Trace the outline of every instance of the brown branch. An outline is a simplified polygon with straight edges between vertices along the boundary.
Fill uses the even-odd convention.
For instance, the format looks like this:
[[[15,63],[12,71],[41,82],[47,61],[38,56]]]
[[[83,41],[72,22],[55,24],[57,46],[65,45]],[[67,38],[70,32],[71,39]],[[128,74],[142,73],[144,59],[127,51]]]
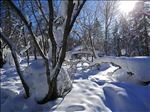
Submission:
[[[31,25],[29,25],[27,21],[21,11],[16,7],[12,1],[8,0],[7,1],[9,4],[16,12],[23,21],[27,27],[29,31],[36,46],[40,54],[44,60],[45,62],[46,70],[48,85],[49,83],[50,75],[49,62],[48,60],[42,51],[42,50],[39,45],[37,41],[36,42],[36,38],[33,32],[32,33]]]

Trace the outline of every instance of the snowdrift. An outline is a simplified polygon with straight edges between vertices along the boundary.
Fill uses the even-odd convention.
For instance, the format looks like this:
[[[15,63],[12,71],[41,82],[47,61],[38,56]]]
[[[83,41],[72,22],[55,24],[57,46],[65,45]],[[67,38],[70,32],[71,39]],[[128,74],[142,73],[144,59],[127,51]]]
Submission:
[[[30,92],[33,97],[38,101],[45,97],[45,96],[48,92],[48,86],[46,74],[46,69],[44,63],[42,59],[39,59],[34,61],[24,70],[24,74],[23,72],[26,81],[30,88]],[[69,76],[65,69],[63,68],[61,68],[60,72],[57,78],[57,88],[59,95],[65,94],[71,89],[72,85],[72,81],[71,81]]]
[[[147,82],[150,81],[150,57],[104,57],[100,58],[96,60],[95,59],[93,63],[90,64],[99,63],[112,63],[119,66],[120,68],[121,66],[122,71],[118,72],[120,73],[124,73],[122,72],[126,73],[124,74],[125,76],[127,72],[128,73],[130,73],[135,76],[133,76],[135,81]]]
[[[43,97],[47,92],[47,88],[45,76],[45,70],[44,63],[40,59],[37,61],[33,61],[30,66],[25,69],[24,75],[31,87],[32,97],[25,99],[23,93],[23,89],[19,78],[16,73],[14,66],[10,66],[9,68],[2,68],[1,73],[2,73],[1,78],[1,89],[0,87],[1,95],[1,111],[4,112],[73,112],[77,111],[84,112],[126,112],[126,111],[131,112],[150,112],[150,84],[145,86],[131,83],[127,83],[126,78],[127,80],[127,76],[126,67],[125,70],[122,66],[126,64],[121,65],[122,69],[116,70],[119,68],[108,63],[104,63],[98,68],[89,69],[82,72],[78,72],[76,77],[74,81],[72,90],[63,98],[58,98],[57,100],[49,102],[43,105],[39,105],[36,101]],[[148,57],[145,57],[145,59],[141,58],[141,61],[139,57],[135,57],[138,59],[129,59],[122,57],[132,62],[137,61],[137,64],[131,64],[138,66],[138,62],[143,62],[142,66],[146,67],[142,69],[138,68],[140,72],[134,71],[132,70],[137,68],[130,69],[135,73],[149,73],[148,69],[144,63],[148,64],[150,63],[147,61]],[[58,78],[58,84],[60,85],[58,90],[62,90],[65,89],[61,87],[63,84],[69,86],[71,82],[67,82],[69,77],[64,75],[66,70],[62,70]],[[121,61],[117,63],[120,64],[124,61],[122,58]],[[21,67],[25,67],[22,62]],[[145,75],[146,78],[150,76]],[[82,67],[80,64],[77,66]],[[103,62],[100,59],[99,62]],[[112,62],[112,59],[109,61]],[[115,60],[117,59],[119,58],[115,58]],[[131,82],[134,80],[130,80]],[[107,60],[108,62],[108,57]],[[132,75],[135,76],[137,75]]]

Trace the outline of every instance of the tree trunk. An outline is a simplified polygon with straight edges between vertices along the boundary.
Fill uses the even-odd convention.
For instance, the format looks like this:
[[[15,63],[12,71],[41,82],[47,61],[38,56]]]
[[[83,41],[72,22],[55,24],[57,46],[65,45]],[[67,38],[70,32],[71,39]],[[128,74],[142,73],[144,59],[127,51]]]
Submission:
[[[0,39],[0,68],[2,68],[4,63],[3,57],[2,44]]]
[[[105,35],[104,48],[105,55],[108,55],[108,45],[107,47],[108,43],[107,42],[108,38],[107,40],[108,36],[108,29],[106,25],[105,30]],[[107,23],[106,22],[106,24],[107,24]]]
[[[92,60],[93,62],[93,57],[96,58],[96,55],[94,45],[91,35],[91,31],[89,29],[89,38],[92,50],[92,55],[93,53]]]
[[[24,45],[27,46],[28,45],[27,42],[25,35],[25,32],[23,27],[22,31],[24,40]],[[27,60],[28,66],[29,64],[29,54],[28,49],[24,52],[26,52]]]
[[[34,59],[37,60],[37,56],[36,51],[37,53],[36,48],[34,44],[34,50],[33,51],[34,55]]]
[[[23,14],[16,6],[11,0],[7,0],[8,3],[15,11],[20,17],[23,21],[30,33],[36,47],[45,62],[46,70],[47,81],[49,88],[47,95],[40,101],[37,102],[41,104],[42,104],[54,99],[58,98],[57,87],[57,77],[59,73],[63,62],[65,58],[66,51],[67,45],[67,40],[70,32],[76,19],[80,12],[85,2],[85,0],[80,4],[75,12],[76,13],[72,13],[74,12],[74,8],[75,4],[74,5],[73,1],[68,1],[68,5],[65,5],[68,7],[66,13],[65,20],[66,18],[64,29],[62,32],[63,34],[62,38],[63,38],[62,44],[63,43],[60,53],[61,54],[57,54],[57,44],[54,37],[53,32],[53,25],[54,15],[53,2],[52,0],[48,0],[49,12],[48,30],[48,37],[51,41],[52,45],[52,69],[50,69],[51,63],[50,65],[49,60],[47,57],[43,52],[36,39],[36,37],[31,26]],[[52,70],[52,72],[49,71]],[[58,61],[57,59],[58,56]]]
[[[120,40],[117,36],[117,56],[121,56],[121,52],[120,45]]]
[[[54,100],[58,98],[57,85],[57,78],[53,78],[49,83],[48,85],[49,85],[48,93],[44,99],[40,101],[38,101],[39,104],[43,104],[51,100]]]
[[[30,97],[29,88],[25,81],[23,77],[23,75],[21,71],[19,61],[18,63],[17,55],[15,49],[15,45],[14,47],[13,43],[11,43],[10,39],[5,36],[5,35],[0,32],[0,36],[3,40],[4,41],[5,41],[11,50],[12,55],[15,63],[16,69],[21,81],[25,91],[26,95],[26,97],[29,97],[29,95]]]
[[[146,18],[144,14],[144,24],[145,22],[144,29],[144,35],[145,39],[144,37],[145,50],[144,55],[146,56],[150,56],[149,49],[149,44],[148,37],[149,37],[146,24]]]

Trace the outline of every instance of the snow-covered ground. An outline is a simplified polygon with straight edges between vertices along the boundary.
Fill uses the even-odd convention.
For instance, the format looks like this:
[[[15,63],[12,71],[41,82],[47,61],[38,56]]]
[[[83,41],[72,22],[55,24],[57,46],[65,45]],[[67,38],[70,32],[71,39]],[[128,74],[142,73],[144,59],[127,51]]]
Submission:
[[[1,89],[0,87],[1,93],[1,112],[112,112],[110,111],[117,112],[150,112],[150,85],[142,85],[135,80],[134,75],[130,76],[125,70],[124,68],[117,70],[119,68],[112,65],[105,63],[98,67],[90,68],[91,69],[82,70],[82,65],[80,64],[77,65],[78,67],[77,71],[74,77],[73,87],[70,93],[65,96],[65,98],[58,98],[57,100],[41,105],[37,104],[35,99],[32,97],[25,99],[23,95],[23,89],[21,83],[17,74],[14,66],[4,66],[1,70]],[[142,57],[142,64],[143,68],[138,68],[138,72],[146,78],[150,76],[148,66],[150,58],[148,56],[147,59]],[[137,67],[138,59],[133,58],[133,59],[126,58],[126,60],[131,60],[133,68],[132,71],[136,70],[136,66],[135,68],[133,62],[135,62]],[[21,65],[23,71],[27,65],[22,62]],[[82,64],[87,67],[87,64]],[[109,58],[107,61],[111,60]],[[136,72],[135,73],[136,76]]]

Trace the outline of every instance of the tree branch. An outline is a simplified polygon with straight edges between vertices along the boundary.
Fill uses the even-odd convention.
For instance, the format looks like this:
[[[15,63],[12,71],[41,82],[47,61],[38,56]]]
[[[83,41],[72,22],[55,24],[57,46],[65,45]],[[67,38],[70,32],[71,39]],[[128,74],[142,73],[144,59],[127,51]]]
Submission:
[[[53,4],[52,0],[48,0],[49,12],[49,28],[48,32],[50,40],[51,40],[52,48],[52,67],[54,68],[56,65],[56,58],[57,46],[53,33],[53,27],[54,13]]]
[[[23,14],[14,4],[11,0],[6,0],[7,3],[11,6],[14,11],[15,9],[15,11],[22,20],[27,27],[35,44],[36,45],[38,50],[40,54],[43,58],[43,59],[47,60],[47,59],[43,52],[42,51],[42,50],[39,45],[37,41],[36,42],[36,38],[31,28],[31,26],[27,21]]]
[[[25,81],[23,77],[23,75],[21,71],[19,62],[18,61],[16,51],[15,46],[11,41],[10,39],[5,36],[5,35],[0,32],[0,36],[4,42],[6,42],[9,47],[11,50],[12,55],[15,63],[16,69],[22,83],[24,89],[27,97],[31,96],[30,95],[29,90],[29,88]]]
[[[54,70],[53,69],[54,73],[53,71],[53,77],[57,77],[59,72],[59,68],[60,69],[63,62],[65,58],[67,45],[67,40],[70,32],[76,19],[80,12],[85,2],[85,0],[84,0],[80,7],[75,15],[72,15],[73,13],[74,5],[76,4],[73,4],[73,1],[68,1],[67,16],[67,18],[64,31],[63,40],[63,45],[61,51],[60,56],[58,60],[57,64]],[[71,20],[72,16],[74,17],[72,21]]]
[[[72,21],[71,22],[70,27],[71,25],[71,29],[72,28],[75,21],[81,10],[86,1],[87,0],[83,0],[82,4],[79,6],[78,10],[74,16]],[[78,2],[79,2],[79,1],[78,0]]]
[[[35,0],[36,3],[39,9],[42,14],[42,15],[45,20],[47,24],[49,23],[43,11],[42,6],[40,0]]]

